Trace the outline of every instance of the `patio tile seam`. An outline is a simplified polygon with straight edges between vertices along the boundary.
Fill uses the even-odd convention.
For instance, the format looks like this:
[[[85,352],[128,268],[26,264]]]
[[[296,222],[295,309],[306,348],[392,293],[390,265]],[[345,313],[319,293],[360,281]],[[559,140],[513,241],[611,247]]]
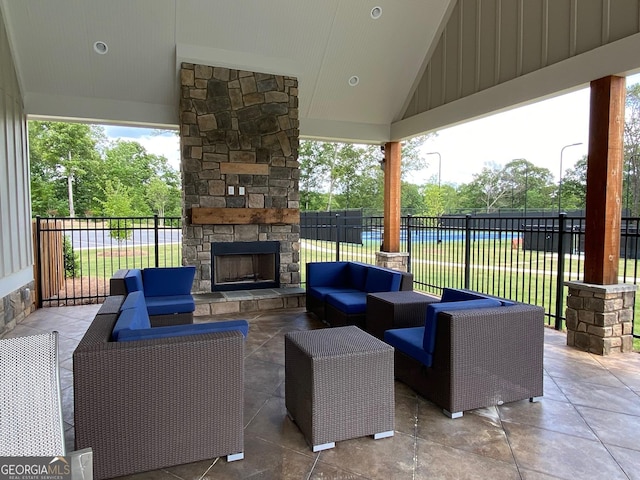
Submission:
[[[246,444],[246,437],[252,437],[258,439],[265,442],[269,444],[290,452],[301,455],[308,458],[317,460],[322,452],[315,453],[311,451],[310,447],[305,443],[305,451],[295,449],[277,442],[272,439],[259,434],[245,434],[245,446]],[[247,453],[245,450],[245,457]]]
[[[509,450],[512,459],[516,469],[521,479],[523,478],[521,471],[521,467],[518,462],[515,454],[511,440],[505,427],[505,423],[510,423],[502,419],[501,411],[500,408],[497,408],[497,415],[501,430],[504,434]]]

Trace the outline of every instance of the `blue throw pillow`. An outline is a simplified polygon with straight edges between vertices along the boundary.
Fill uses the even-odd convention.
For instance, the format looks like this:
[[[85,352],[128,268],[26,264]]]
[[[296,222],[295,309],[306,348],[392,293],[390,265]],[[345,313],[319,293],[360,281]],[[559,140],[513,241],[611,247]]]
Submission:
[[[432,303],[427,306],[423,344],[423,349],[429,353],[433,353],[435,347],[435,343],[437,319],[439,313],[449,311],[476,309],[480,308],[501,307],[501,302],[493,299],[482,299],[478,300],[472,300],[455,302],[441,303]]]

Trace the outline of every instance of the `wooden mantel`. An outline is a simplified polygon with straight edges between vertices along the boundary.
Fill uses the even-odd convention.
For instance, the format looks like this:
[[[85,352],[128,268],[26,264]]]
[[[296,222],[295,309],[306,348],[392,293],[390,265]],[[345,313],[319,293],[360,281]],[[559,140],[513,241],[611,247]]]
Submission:
[[[300,216],[299,209],[287,208],[213,208],[195,207],[191,209],[191,223],[197,225],[212,225],[233,224],[237,225],[252,224],[299,224],[300,220]]]

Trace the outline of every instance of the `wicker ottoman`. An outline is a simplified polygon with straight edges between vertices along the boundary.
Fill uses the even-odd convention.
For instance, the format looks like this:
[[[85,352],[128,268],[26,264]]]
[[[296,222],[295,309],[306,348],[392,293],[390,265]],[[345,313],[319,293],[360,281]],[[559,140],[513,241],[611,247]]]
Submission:
[[[394,348],[353,326],[315,330],[290,332],[285,335],[285,398],[288,414],[301,430],[314,452],[334,447],[336,441],[371,435],[376,439],[394,436]]]
[[[382,339],[385,331],[390,329],[423,326],[426,318],[427,304],[439,302],[440,298],[426,294],[410,291],[398,291],[396,292],[389,292],[371,293],[367,295],[366,322],[366,330],[377,338]]]

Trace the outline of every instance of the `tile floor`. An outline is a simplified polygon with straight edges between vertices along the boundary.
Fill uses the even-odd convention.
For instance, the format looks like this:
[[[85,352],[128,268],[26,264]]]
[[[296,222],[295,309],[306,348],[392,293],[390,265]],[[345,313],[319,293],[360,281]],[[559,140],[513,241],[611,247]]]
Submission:
[[[246,346],[245,379],[245,460],[231,463],[219,458],[126,477],[137,480],[164,479],[446,479],[640,479],[640,354],[600,357],[566,348],[564,334],[551,330],[545,333],[545,395],[539,403],[519,402],[467,412],[460,419],[450,420],[439,409],[396,381],[396,432],[394,437],[375,441],[371,437],[337,442],[335,449],[313,454],[298,429],[286,416],[284,401],[284,333],[290,330],[320,328],[321,324],[302,309],[249,313],[250,331]],[[56,329],[60,332],[61,376],[68,444],[73,447],[72,352],[98,308],[91,306],[49,308],[36,311],[6,336],[17,336]]]

